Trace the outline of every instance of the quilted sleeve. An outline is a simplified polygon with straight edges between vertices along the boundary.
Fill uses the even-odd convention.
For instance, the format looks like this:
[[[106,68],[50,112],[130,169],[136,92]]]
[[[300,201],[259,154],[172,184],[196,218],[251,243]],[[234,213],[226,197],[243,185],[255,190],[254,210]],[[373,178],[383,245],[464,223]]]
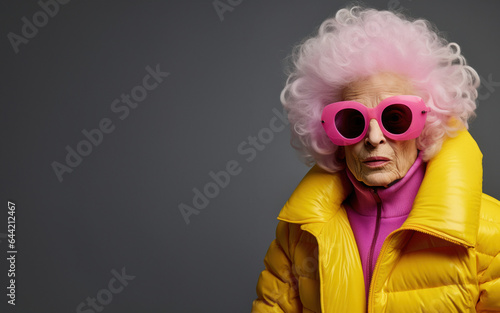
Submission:
[[[479,301],[476,307],[477,312],[500,312],[500,254],[497,254],[481,277],[480,282],[480,296]]]
[[[500,312],[500,202],[492,197],[483,194],[481,209],[481,220],[478,235],[478,244],[476,248],[479,253],[479,268],[480,272],[478,277],[479,285],[479,300],[476,306],[477,312]]]
[[[299,298],[297,280],[294,274],[291,258],[296,243],[294,238],[299,226],[280,221],[277,227],[276,234],[276,238],[271,244],[264,259],[265,269],[260,275],[257,286],[257,293],[258,297],[253,303],[252,313],[268,313],[272,312],[289,313],[302,312],[302,305]]]

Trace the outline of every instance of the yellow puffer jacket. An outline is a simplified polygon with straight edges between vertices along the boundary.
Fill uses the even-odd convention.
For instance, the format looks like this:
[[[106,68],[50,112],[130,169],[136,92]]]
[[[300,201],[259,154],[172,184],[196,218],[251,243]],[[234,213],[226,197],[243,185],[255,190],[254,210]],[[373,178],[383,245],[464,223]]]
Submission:
[[[269,249],[264,261],[266,268],[260,275],[257,287],[258,299],[254,301],[252,312],[339,312],[343,313],[382,312],[500,312],[500,201],[482,193],[482,155],[474,141],[467,131],[462,131],[458,136],[447,140],[438,155],[428,162],[425,176],[409,216],[401,228],[391,233],[385,241],[376,264],[370,288],[368,304],[366,302],[362,267],[355,239],[342,203],[352,189],[343,173],[329,174],[315,165],[300,183],[280,213],[276,236]]]

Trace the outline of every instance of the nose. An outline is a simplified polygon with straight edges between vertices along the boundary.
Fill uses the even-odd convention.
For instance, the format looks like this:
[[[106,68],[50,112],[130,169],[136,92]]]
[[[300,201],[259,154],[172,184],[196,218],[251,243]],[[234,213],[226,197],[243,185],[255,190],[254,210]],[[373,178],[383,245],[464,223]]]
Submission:
[[[381,144],[386,142],[386,139],[376,119],[371,119],[369,125],[369,126],[366,137],[365,138],[365,143],[371,145],[375,147]]]

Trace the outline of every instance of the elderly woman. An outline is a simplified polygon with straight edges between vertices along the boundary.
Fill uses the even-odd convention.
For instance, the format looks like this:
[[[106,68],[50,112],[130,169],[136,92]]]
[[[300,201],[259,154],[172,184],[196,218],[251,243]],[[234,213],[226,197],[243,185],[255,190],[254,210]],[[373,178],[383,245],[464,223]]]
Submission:
[[[294,50],[292,69],[281,97],[292,126],[292,142],[308,165],[316,163],[300,183],[280,213],[276,236],[265,257],[265,269],[260,275],[257,288],[258,299],[252,304],[254,312],[500,312],[500,202],[482,193],[482,156],[476,144],[467,131],[468,119],[474,115],[479,80],[476,71],[467,65],[458,45],[439,37],[426,20],[411,20],[397,13],[355,7],[341,10],[334,17],[322,22],[317,35],[305,41]]]

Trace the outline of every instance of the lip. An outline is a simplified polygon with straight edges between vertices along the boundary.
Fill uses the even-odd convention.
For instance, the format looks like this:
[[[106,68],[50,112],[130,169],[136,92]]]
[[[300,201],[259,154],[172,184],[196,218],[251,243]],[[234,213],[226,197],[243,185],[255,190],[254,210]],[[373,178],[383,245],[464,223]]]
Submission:
[[[389,158],[376,156],[374,157],[370,157],[363,160],[363,163],[367,166],[373,168],[381,167],[387,164],[390,160]]]

